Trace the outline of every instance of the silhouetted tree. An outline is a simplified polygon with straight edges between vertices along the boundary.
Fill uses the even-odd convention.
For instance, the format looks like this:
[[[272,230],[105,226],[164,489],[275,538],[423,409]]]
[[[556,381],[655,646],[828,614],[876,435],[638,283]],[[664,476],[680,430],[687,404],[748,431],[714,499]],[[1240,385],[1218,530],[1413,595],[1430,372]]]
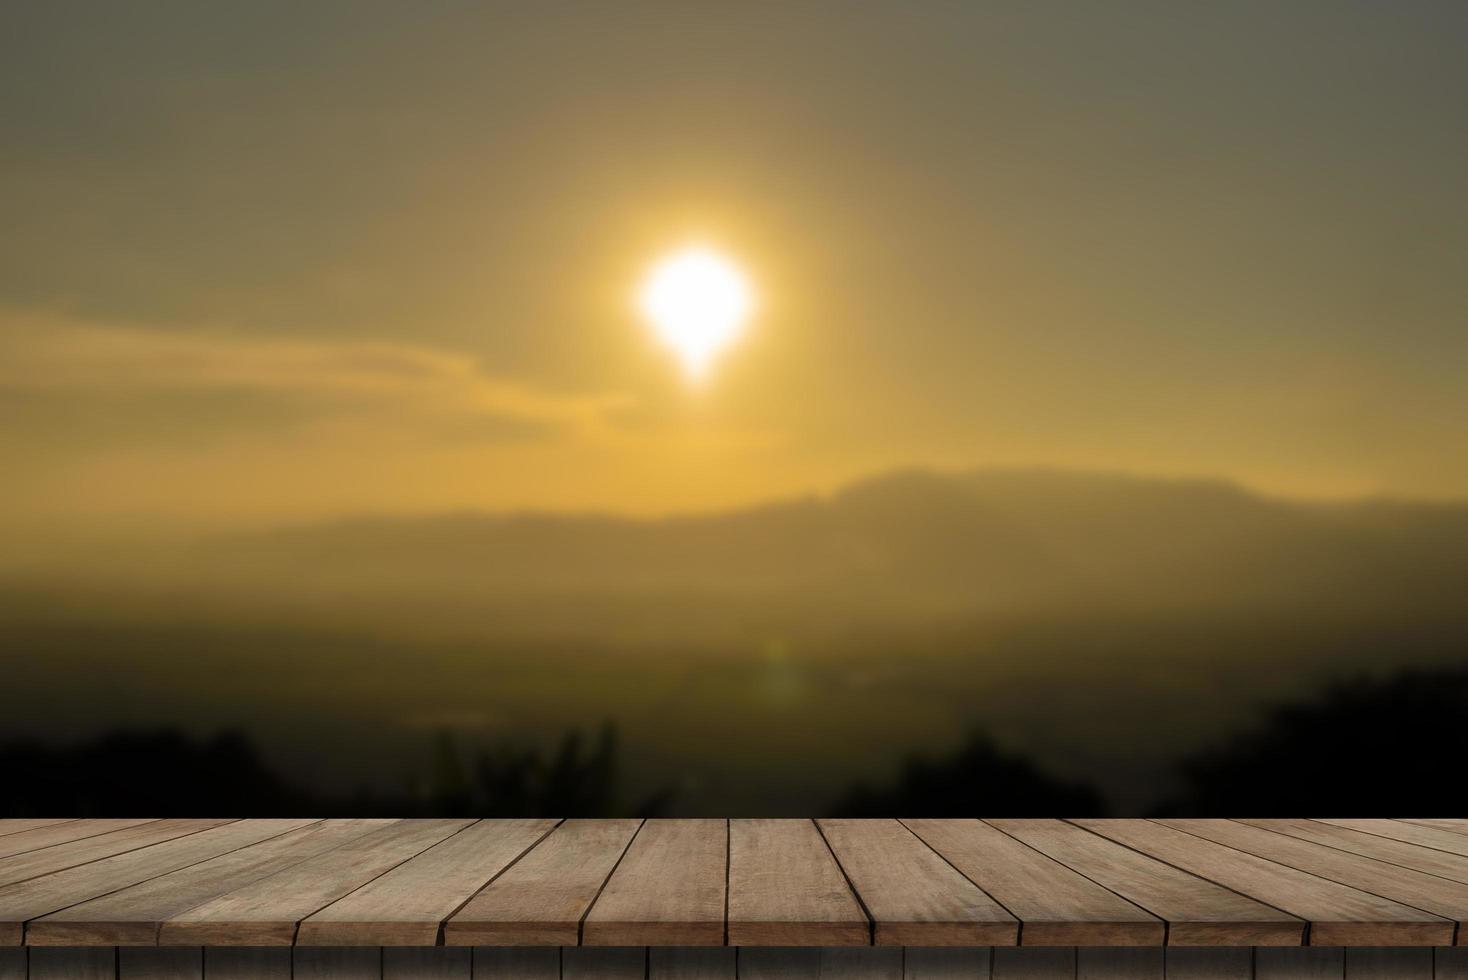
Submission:
[[[247,735],[231,732],[197,741],[175,731],[115,732],[74,746],[54,747],[30,739],[0,746],[0,770],[6,781],[6,792],[0,795],[0,816],[303,816],[307,815],[474,816],[653,816],[665,811],[672,794],[666,792],[624,807],[618,796],[618,745],[615,729],[608,723],[589,746],[579,732],[569,732],[549,755],[508,739],[482,751],[466,764],[455,740],[446,733],[438,737],[426,779],[419,778],[417,792],[383,795],[362,790],[344,799],[302,790],[267,767]]]
[[[463,766],[450,736],[440,739],[435,789],[428,808],[437,813],[462,812],[491,817],[657,815],[665,810],[672,794],[664,792],[627,807],[619,797],[619,749],[616,728],[608,722],[589,745],[580,731],[567,732],[551,755],[507,740],[478,753],[471,766]]]
[[[941,817],[984,816],[992,817],[1099,816],[1105,812],[1101,797],[1092,787],[1051,778],[1026,759],[1000,751],[987,734],[973,731],[953,755],[934,761],[911,755],[903,764],[894,785],[880,790],[857,784],[831,810],[832,815],[852,817]]]
[[[1183,763],[1184,790],[1158,808],[1158,815],[1189,816],[1389,816],[1463,813],[1468,807],[1468,787],[1460,776],[1468,750],[1468,669],[1405,672],[1387,680],[1360,678],[1333,686],[1318,698],[1274,707],[1261,727],[1186,759]]]
[[[4,773],[6,789],[0,796],[0,813],[6,816],[274,816],[303,813],[313,808],[310,798],[266,767],[252,742],[242,733],[228,732],[197,742],[176,731],[162,730],[149,732],[114,732],[75,746],[54,747],[33,741],[12,742],[0,748],[0,773]]]

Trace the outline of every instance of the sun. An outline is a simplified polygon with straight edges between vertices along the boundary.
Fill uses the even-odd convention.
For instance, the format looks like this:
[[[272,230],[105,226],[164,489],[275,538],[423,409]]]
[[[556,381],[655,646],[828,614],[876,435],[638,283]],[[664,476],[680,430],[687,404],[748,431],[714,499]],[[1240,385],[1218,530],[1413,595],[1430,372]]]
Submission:
[[[755,301],[748,279],[735,263],[711,248],[692,245],[662,258],[650,270],[639,292],[639,306],[649,320],[657,338],[672,349],[690,380],[699,381],[706,376],[715,358],[742,334]]]

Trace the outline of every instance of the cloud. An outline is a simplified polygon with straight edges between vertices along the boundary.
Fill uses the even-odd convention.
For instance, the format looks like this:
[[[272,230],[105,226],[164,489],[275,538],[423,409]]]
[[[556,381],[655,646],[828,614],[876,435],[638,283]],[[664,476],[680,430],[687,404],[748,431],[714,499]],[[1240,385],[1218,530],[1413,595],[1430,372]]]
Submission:
[[[449,440],[489,441],[560,436],[594,438],[608,433],[631,400],[619,394],[566,395],[486,373],[476,357],[463,352],[391,342],[249,335],[222,329],[168,330],[130,324],[102,324],[56,314],[0,310],[0,396],[12,404],[63,400],[70,408],[52,416],[57,420],[86,421],[91,406],[146,418],[195,405],[236,405],[241,410],[232,427],[253,421],[266,430],[281,424],[332,427],[371,419],[390,430],[412,429],[419,438],[434,431]]]

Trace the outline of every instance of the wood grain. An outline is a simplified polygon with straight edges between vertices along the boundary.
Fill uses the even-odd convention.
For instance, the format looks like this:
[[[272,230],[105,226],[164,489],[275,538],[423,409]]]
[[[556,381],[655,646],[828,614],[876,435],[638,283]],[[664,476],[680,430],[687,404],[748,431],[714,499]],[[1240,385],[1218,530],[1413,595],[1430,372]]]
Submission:
[[[209,859],[150,879],[32,921],[27,928],[28,943],[47,945],[156,945],[162,922],[197,905],[387,824],[389,820],[277,821],[246,821],[191,838],[195,843],[227,831],[245,844]],[[109,860],[119,864],[182,843],[175,842]],[[249,838],[265,836],[257,842]]]
[[[1305,926],[1301,919],[1062,821],[1005,819],[986,822],[1118,894],[1169,923],[1168,944],[1182,946],[1251,945],[1301,945]]]
[[[205,820],[159,820],[125,824],[124,828],[13,855],[0,861],[0,885],[20,882],[204,830],[232,822],[224,819]]]
[[[1257,949],[1255,959],[1255,980],[1344,980],[1344,950],[1340,947],[1310,947],[1304,948]]]
[[[862,945],[870,942],[871,926],[822,836],[811,820],[736,819],[730,822],[729,898],[727,927],[730,946],[821,946]]]
[[[830,980],[902,980],[904,973],[905,950],[894,947],[858,947],[745,947],[738,950],[738,975],[741,980]],[[930,973],[931,976],[949,979],[947,975]]]
[[[1249,825],[1348,851],[1468,884],[1468,857],[1307,819],[1240,820]]]
[[[342,945],[434,946],[438,941],[442,922],[500,873],[529,850],[559,823],[552,819],[482,820],[424,851],[302,921],[296,939],[297,944]]]
[[[1347,948],[1345,952],[1345,980],[1434,980],[1434,950],[1422,948]]]
[[[563,950],[562,961],[562,980],[644,980],[647,968],[647,949],[638,947],[628,948],[609,947],[591,948],[570,947]]]
[[[1468,835],[1468,819],[1437,819],[1417,818],[1403,821],[1409,823],[1454,832],[1459,834]]]
[[[603,946],[711,946],[724,944],[724,922],[729,841],[727,821],[712,819],[647,820],[590,909],[582,928],[581,944]]]
[[[43,824],[6,833],[0,840],[0,858],[6,858],[14,855],[96,836],[157,821],[152,819],[86,819]]]
[[[292,974],[291,949],[282,947],[205,947],[205,967],[207,980],[291,980]]]
[[[1205,820],[1165,820],[1160,823],[1268,860],[1456,921],[1468,920],[1468,885],[1334,848],[1233,821]]]
[[[1169,980],[1252,980],[1254,951],[1247,947],[1191,947],[1169,946],[1166,950],[1166,975]]]
[[[75,818],[2,818],[0,822],[0,837],[9,836],[13,834],[66,823],[72,823],[76,822]]]
[[[75,948],[38,948],[29,951],[29,980],[115,980],[117,974],[116,970],[117,950],[109,947]]]
[[[473,821],[455,819],[400,821],[225,894],[165,921],[159,929],[159,943],[171,945],[290,945],[294,940],[297,922],[463,828]]]
[[[1453,921],[1231,848],[1160,823],[1143,820],[1078,820],[1073,823],[1182,869],[1247,894],[1311,921],[1311,945],[1448,945],[1452,943]]]
[[[1468,946],[1448,949],[1440,948],[1434,950],[1434,980],[1468,980]]]
[[[1010,948],[996,947],[993,951],[992,980],[1074,980],[1076,973],[1076,952],[1075,948],[1024,947]]]
[[[1160,919],[1062,864],[989,825],[967,820],[908,820],[903,822],[919,837],[959,871],[1020,920],[1020,945],[1052,946],[1162,946],[1166,929]]]
[[[647,970],[724,973],[734,945],[748,952],[750,975],[883,975],[897,962],[906,975],[960,971],[972,950],[1018,943],[1039,953],[987,956],[983,970],[1042,970],[1071,951],[1078,974],[1151,973],[1160,961],[1182,978],[1233,978],[1241,961],[1220,947],[1350,947],[1351,955],[1265,956],[1266,969],[1377,974],[1398,964],[1416,976],[1430,944],[1444,977],[1464,972],[1449,943],[1468,934],[1468,834],[1406,820],[675,820],[641,821],[303,820],[0,821],[0,842],[69,829],[84,834],[0,858],[0,872],[28,876],[0,887],[0,964],[9,968],[22,941],[53,971],[65,948],[121,949],[131,973],[195,970],[186,947],[202,951],[205,978],[215,960],[220,979],[289,975],[292,959],[283,948],[337,950],[300,963],[366,963],[379,948],[379,968],[402,974],[560,975],[563,947],[651,950]],[[625,953],[578,958],[572,970],[622,962]],[[1360,952],[1400,946],[1400,953]]]
[[[904,980],[989,980],[991,969],[991,949],[983,948],[907,947],[904,951]]]
[[[381,950],[376,948],[346,947],[298,947],[292,950],[292,980],[381,980]]]
[[[171,839],[22,882],[0,887],[0,941],[20,942],[25,922],[92,898],[207,859],[261,839],[263,835],[280,833],[269,821],[225,822],[216,820],[168,821]]]
[[[736,980],[736,949],[728,947],[663,947],[649,949],[647,980]]]
[[[1325,819],[1318,822],[1330,825],[1342,827],[1387,838],[1433,848],[1468,857],[1468,836],[1451,831],[1410,822],[1385,819]]]
[[[739,949],[737,955],[737,967],[739,980],[818,980],[821,976],[821,949],[810,947],[748,947]]]
[[[821,978],[846,978],[850,980],[903,980],[903,950],[895,947],[828,947],[821,950],[820,973]]]
[[[383,947],[382,952],[382,980],[472,980],[472,949],[467,947],[410,946],[406,947]]]
[[[1163,949],[1159,946],[1145,947],[1080,947],[1076,949],[1076,980],[1164,980],[1166,963]]]
[[[473,952],[473,980],[561,980],[561,951],[559,947],[474,947]]]
[[[642,824],[636,820],[569,820],[559,826],[524,857],[474,897],[444,924],[444,942],[451,945],[575,945],[579,942],[579,924]]]
[[[959,873],[896,820],[860,820],[828,819],[817,822],[836,858],[873,921],[873,940],[877,945],[971,946],[1016,944],[1019,923],[995,901]]]
[[[118,980],[204,980],[204,955],[201,947],[123,947],[118,949]]]

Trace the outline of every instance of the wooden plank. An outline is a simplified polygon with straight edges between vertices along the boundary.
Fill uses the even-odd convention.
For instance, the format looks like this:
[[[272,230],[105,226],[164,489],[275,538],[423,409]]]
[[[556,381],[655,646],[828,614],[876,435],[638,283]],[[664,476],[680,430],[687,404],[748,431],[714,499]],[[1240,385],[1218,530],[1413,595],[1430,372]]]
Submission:
[[[991,966],[991,950],[987,948],[927,947],[907,947],[904,951],[904,980],[990,980]]]
[[[68,948],[38,948],[29,950],[29,980],[116,980],[117,949],[109,947],[72,947]]]
[[[163,820],[149,821],[110,832],[15,855],[0,861],[0,886],[28,880],[232,822],[224,819],[203,820]]]
[[[0,948],[0,980],[27,980],[27,949],[16,947]]]
[[[62,822],[9,833],[0,839],[0,858],[7,858],[11,856],[101,835],[158,821],[152,818],[134,819],[87,819]],[[0,869],[4,868],[4,862],[0,862]]]
[[[1078,820],[1073,823],[1202,877],[1311,921],[1311,945],[1450,945],[1455,925],[1450,920],[1261,858],[1150,820]]]
[[[211,900],[165,921],[159,931],[159,943],[166,945],[290,945],[294,940],[297,922],[473,822],[462,819],[399,821]]]
[[[1468,836],[1435,827],[1423,826],[1415,823],[1384,819],[1321,819],[1321,823],[1342,827],[1387,838],[1433,848],[1455,854],[1468,856]]]
[[[748,947],[739,949],[737,955],[737,967],[739,980],[821,980],[821,950],[813,947]]]
[[[29,920],[203,860],[256,841],[264,834],[280,832],[237,822],[205,821],[175,821],[172,839],[26,881],[0,887],[0,941],[21,942],[24,924]]]
[[[66,823],[72,823],[76,822],[75,818],[5,818],[0,820],[0,837],[8,836],[13,834]]]
[[[826,947],[821,950],[820,973],[821,978],[842,978],[846,980],[903,980],[903,949],[896,947],[868,947]]]
[[[291,949],[284,947],[205,947],[205,980],[291,980],[292,974]]]
[[[444,925],[444,943],[451,945],[577,945],[580,922],[639,829],[640,820],[568,820],[559,826],[525,856],[475,896]]]
[[[1344,980],[1344,950],[1340,947],[1306,947],[1302,948],[1260,948],[1255,951],[1255,980]]]
[[[1073,870],[980,820],[904,820],[913,832],[1020,921],[1020,944],[1046,946],[1162,946],[1166,934],[1163,921]]]
[[[1254,950],[1248,947],[1191,947],[1169,946],[1166,950],[1166,980],[1252,980],[1254,973]]]
[[[1438,948],[1434,950],[1434,980],[1468,980],[1468,947]]]
[[[99,871],[108,863],[119,864],[146,858],[155,868],[169,849],[178,849],[183,843],[202,844],[226,832],[238,847],[218,855],[31,921],[27,928],[27,942],[40,945],[156,945],[161,923],[179,913],[391,822],[366,820],[295,820],[249,820],[88,866]]]
[[[903,980],[905,950],[895,947],[859,947],[743,947],[738,949],[737,966],[739,980],[819,980],[823,978],[842,978],[846,980]],[[936,978],[956,977],[962,975],[930,972],[926,976]]]
[[[1076,950],[1072,947],[995,947],[993,951],[992,970],[992,980],[1074,980],[1076,973]]]
[[[1233,821],[1221,820],[1165,820],[1160,823],[1297,870],[1359,889],[1365,892],[1456,921],[1468,920],[1468,885],[1341,850]],[[1451,945],[1451,930],[1446,941],[1438,945]]]
[[[203,949],[198,947],[124,947],[118,949],[118,980],[203,980],[204,962]]]
[[[985,821],[1169,922],[1168,945],[1205,946],[1299,945],[1303,942],[1304,924],[1303,920],[1074,826],[1055,820],[1006,819]]]
[[[870,943],[871,926],[823,838],[811,820],[736,819],[730,822],[729,897],[727,918],[728,944],[736,946],[834,946]]]
[[[1433,980],[1434,965],[1432,948],[1351,948],[1345,950],[1345,980]]]
[[[731,947],[660,947],[649,949],[648,980],[736,980],[736,950]]]
[[[297,944],[337,945],[432,946],[438,942],[442,922],[508,866],[524,854],[556,826],[558,820],[546,819],[483,820],[431,847],[302,921],[296,939]]]
[[[1455,818],[1448,819],[1410,818],[1401,822],[1410,823],[1457,833],[1468,835],[1468,819]]]
[[[838,861],[873,921],[873,941],[879,945],[970,946],[1016,944],[1019,922],[970,881],[962,876],[896,820],[823,819],[817,822]]]
[[[582,926],[582,944],[602,946],[711,946],[724,944],[724,919],[729,847],[727,821],[707,819],[646,820],[590,910]]]
[[[642,947],[568,947],[562,950],[562,980],[644,980],[647,968],[647,950]]]
[[[1468,883],[1468,857],[1308,819],[1252,819],[1239,821],[1249,825],[1348,851],[1416,870],[1462,882]]]
[[[382,975],[381,964],[382,954],[380,948],[352,947],[297,947],[292,950],[292,975],[295,980],[381,980]]]
[[[559,947],[473,947],[473,980],[561,980],[561,951]]]
[[[406,947],[383,947],[382,952],[382,980],[472,980],[472,949],[467,947],[410,946]]]
[[[1076,980],[1165,980],[1165,956],[1161,945],[1141,947],[1102,946],[1078,947],[1076,951]]]

